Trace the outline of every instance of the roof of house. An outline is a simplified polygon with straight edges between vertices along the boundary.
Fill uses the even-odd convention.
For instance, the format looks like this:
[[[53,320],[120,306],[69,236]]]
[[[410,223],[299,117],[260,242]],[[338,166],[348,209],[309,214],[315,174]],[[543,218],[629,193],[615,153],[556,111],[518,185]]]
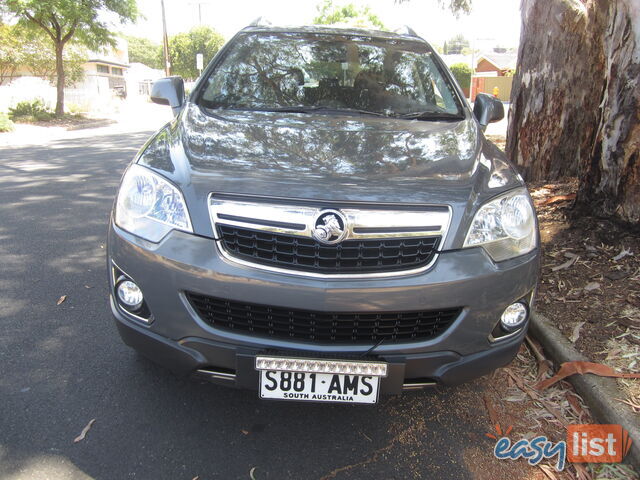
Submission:
[[[488,53],[480,55],[477,61],[479,64],[483,59],[496,66],[500,70],[511,69],[515,69],[517,62],[517,53]]]
[[[87,63],[97,63],[120,67],[125,68],[129,68],[129,65],[127,64],[99,58],[94,58],[87,60]]]

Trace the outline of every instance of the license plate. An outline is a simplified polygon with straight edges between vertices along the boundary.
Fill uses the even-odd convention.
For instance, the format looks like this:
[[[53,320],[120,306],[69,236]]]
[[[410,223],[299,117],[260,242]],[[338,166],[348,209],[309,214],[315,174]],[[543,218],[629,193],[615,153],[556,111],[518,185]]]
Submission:
[[[256,367],[260,372],[260,398],[272,399],[325,402],[363,403],[372,404],[377,402],[381,377],[386,376],[386,364],[381,363],[302,359],[267,357],[257,357],[256,362]]]

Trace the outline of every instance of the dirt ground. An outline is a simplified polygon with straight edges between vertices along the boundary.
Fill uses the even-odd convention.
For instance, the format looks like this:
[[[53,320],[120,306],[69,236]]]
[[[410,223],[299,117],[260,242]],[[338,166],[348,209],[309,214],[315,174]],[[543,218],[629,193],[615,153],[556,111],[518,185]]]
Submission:
[[[542,272],[537,298],[536,309],[551,320],[583,354],[592,361],[606,364],[622,372],[638,373],[640,361],[640,232],[631,230],[607,219],[585,216],[575,217],[571,209],[577,186],[575,178],[562,182],[547,184],[530,184],[530,190],[535,203],[539,220],[543,253],[541,265]],[[621,400],[631,405],[640,413],[640,380],[618,380],[622,391]]]
[[[524,438],[530,439],[545,434],[550,441],[557,442],[566,439],[566,426],[570,424],[581,424],[596,423],[588,408],[569,382],[562,381],[545,390],[538,390],[534,387],[539,381],[552,375],[558,367],[545,358],[541,346],[528,337],[522,346],[515,360],[507,367],[497,370],[492,376],[489,391],[479,401],[483,402],[494,429],[486,432],[484,442],[480,442],[478,450],[465,452],[466,463],[476,479],[507,480],[566,480],[570,479],[589,480],[622,479],[631,480],[640,478],[632,468],[623,464],[577,464],[567,463],[565,470],[559,473],[555,468],[555,458],[541,462],[538,466],[532,467],[523,459],[512,461],[501,461],[486,455],[487,446],[491,447],[503,434],[509,437],[512,443]]]
[[[62,127],[68,130],[76,130],[80,129],[104,127],[115,123],[115,121],[110,119],[93,118],[78,114],[66,114],[62,117],[58,118],[55,117],[50,119],[39,121],[29,121],[23,118],[16,120],[16,123],[21,124],[35,125],[45,127]]]

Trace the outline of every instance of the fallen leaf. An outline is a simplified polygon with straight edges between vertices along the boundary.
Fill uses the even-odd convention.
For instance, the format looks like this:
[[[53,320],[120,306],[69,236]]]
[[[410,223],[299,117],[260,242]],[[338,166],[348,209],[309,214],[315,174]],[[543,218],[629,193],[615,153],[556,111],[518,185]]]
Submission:
[[[608,279],[614,281],[625,279],[631,275],[631,272],[627,272],[622,270],[615,270],[607,272],[603,275]]]
[[[484,400],[485,406],[488,412],[492,425],[496,426],[499,422],[498,416],[496,412],[490,399],[487,394],[484,394],[483,398]]]
[[[600,287],[600,283],[596,282],[589,282],[584,288],[585,291],[588,292],[599,289]]]
[[[579,337],[581,328],[584,324],[586,322],[580,322],[576,324],[576,325],[573,329],[572,334],[569,338],[569,339],[572,343],[576,343]]]
[[[583,409],[582,406],[581,406],[577,396],[568,391],[564,394],[569,404],[576,415],[577,415],[580,419],[583,413]]]
[[[67,296],[68,295],[63,295],[57,300],[56,305],[60,305],[61,304],[66,300]]]
[[[254,475],[256,468],[257,467],[252,467],[249,473],[250,473],[250,479],[252,480],[256,480]]]
[[[80,441],[84,440],[85,437],[87,433],[90,429],[96,420],[95,418],[89,421],[89,422],[84,428],[81,432],[79,436],[75,438],[73,442],[76,443],[80,442]]]
[[[558,478],[555,474],[553,469],[547,465],[543,464],[538,464],[538,466],[550,480],[557,480]]]
[[[576,256],[571,258],[567,261],[560,265],[553,267],[551,270],[555,272],[561,270],[566,269],[572,266],[579,258],[579,256]]]
[[[574,194],[562,195],[555,195],[546,199],[539,203],[539,205],[548,205],[559,202],[564,201],[574,200],[576,196],[575,192]]]
[[[619,318],[615,319],[616,322],[630,328],[640,329],[640,321],[627,317],[621,317],[623,318]]]
[[[632,256],[633,254],[631,251],[625,248],[623,248],[619,254],[614,257],[613,256],[613,260],[617,262],[618,261],[627,256]]]
[[[636,413],[640,412],[640,404],[636,404],[634,403],[630,400],[625,400],[616,398],[614,399],[622,403],[629,405]]]
[[[545,358],[541,351],[540,346],[527,335],[525,338],[526,343],[536,358],[538,365],[537,381],[541,380],[551,367],[551,362]]]
[[[590,373],[600,376],[622,378],[640,378],[640,374],[630,373],[623,373],[617,372],[612,368],[602,364],[590,362],[575,361],[573,362],[566,362],[562,364],[558,372],[552,377],[536,384],[534,388],[538,390],[543,390],[563,379],[574,374],[583,374]]]

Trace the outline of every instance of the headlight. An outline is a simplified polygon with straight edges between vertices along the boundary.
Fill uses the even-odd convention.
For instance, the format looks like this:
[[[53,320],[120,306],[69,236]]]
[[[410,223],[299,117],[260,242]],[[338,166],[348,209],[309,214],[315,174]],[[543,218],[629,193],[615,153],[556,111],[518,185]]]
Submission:
[[[173,229],[189,232],[193,231],[185,202],[179,190],[162,177],[139,165],[133,163],[125,174],[117,198],[115,214],[115,221],[118,226],[134,234],[152,242],[158,242]]]
[[[464,243],[464,247],[482,246],[494,261],[501,261],[528,253],[536,247],[537,238],[533,206],[525,189],[517,189],[488,202],[479,209],[475,216]]]

